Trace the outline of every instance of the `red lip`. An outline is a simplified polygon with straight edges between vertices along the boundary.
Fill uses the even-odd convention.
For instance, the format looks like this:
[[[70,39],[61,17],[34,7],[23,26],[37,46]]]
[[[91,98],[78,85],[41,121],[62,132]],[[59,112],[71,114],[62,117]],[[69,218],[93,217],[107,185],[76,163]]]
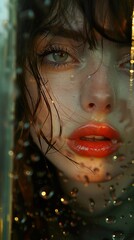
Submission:
[[[120,140],[120,136],[117,130],[107,124],[97,123],[91,123],[87,125],[85,125],[75,130],[70,136],[67,142],[71,150],[72,150],[77,154],[83,156],[89,157],[90,156],[100,158],[108,156],[115,152],[119,148],[120,144],[119,145]]]

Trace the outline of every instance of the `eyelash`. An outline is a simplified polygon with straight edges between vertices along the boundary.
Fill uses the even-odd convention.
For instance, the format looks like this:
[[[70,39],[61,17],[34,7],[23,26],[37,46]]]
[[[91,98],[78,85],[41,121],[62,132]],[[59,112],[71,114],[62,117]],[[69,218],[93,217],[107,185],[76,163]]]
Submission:
[[[123,71],[127,72],[128,74],[130,70],[130,63],[131,57],[129,53],[128,55],[124,56],[122,60],[120,60],[118,64],[117,63],[118,68],[122,70],[123,68]],[[129,66],[127,66],[128,63]]]
[[[73,49],[69,49],[62,46],[56,46],[52,45],[47,48],[41,53],[37,54],[39,58],[39,60],[41,64],[45,64],[48,65],[49,68],[58,69],[58,70],[61,69],[65,69],[65,70],[70,68],[70,67],[76,63],[80,62],[78,61],[78,57],[76,57],[76,54],[74,50]],[[46,59],[48,57],[52,58],[54,57],[49,55],[53,55],[51,54],[67,54],[67,58],[70,58],[70,61],[66,61],[66,60],[62,62],[62,61],[59,63],[53,60],[53,61]]]

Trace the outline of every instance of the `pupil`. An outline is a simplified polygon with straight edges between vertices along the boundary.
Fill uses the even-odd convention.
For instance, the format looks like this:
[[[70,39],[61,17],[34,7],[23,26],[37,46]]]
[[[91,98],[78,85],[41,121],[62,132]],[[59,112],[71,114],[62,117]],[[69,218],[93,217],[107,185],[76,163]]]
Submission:
[[[66,61],[67,57],[68,57],[67,53],[61,52],[57,53],[54,53],[54,60],[60,62]]]

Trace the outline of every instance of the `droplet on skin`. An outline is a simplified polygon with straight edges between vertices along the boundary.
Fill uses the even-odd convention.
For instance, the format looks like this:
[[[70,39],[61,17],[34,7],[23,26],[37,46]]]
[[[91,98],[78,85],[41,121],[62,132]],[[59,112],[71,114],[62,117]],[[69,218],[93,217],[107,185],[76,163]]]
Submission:
[[[125,234],[122,232],[116,232],[112,234],[112,240],[124,240],[125,238]]]
[[[105,221],[107,222],[105,223],[112,224],[116,223],[116,217],[112,216],[107,216],[109,217],[106,217]]]
[[[72,197],[77,197],[79,189],[78,191],[78,188],[73,188],[71,192],[70,193]]]
[[[122,162],[123,160],[124,162],[126,158],[125,155],[120,154],[122,155],[118,156],[118,160]]]
[[[118,199],[117,199],[113,201],[113,205],[116,206],[120,206],[122,204],[122,200]]]
[[[117,156],[113,156],[113,161],[117,162],[115,161],[117,161]]]
[[[133,201],[133,197],[128,197],[128,201],[131,202]]]
[[[98,168],[94,168],[93,171],[95,174],[99,173],[100,169]]]
[[[93,213],[95,209],[95,201],[93,199],[89,199],[89,209],[90,213]]]
[[[88,176],[86,174],[84,177],[84,186],[88,186],[90,182],[90,180]]]
[[[134,160],[133,159],[131,163],[134,164]]]
[[[107,172],[106,175],[106,180],[108,180],[108,181],[112,179],[112,178],[111,174]]]
[[[112,199],[115,200],[116,198],[115,191],[116,193],[116,191],[113,185],[111,185],[109,189],[111,191],[109,192]]]

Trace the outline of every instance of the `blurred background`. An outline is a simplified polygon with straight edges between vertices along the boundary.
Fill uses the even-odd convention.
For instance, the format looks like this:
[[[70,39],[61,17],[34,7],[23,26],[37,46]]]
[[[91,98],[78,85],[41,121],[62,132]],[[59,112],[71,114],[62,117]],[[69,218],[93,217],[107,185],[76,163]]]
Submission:
[[[16,39],[15,35],[16,23],[16,0],[0,0],[0,240],[9,240],[11,236],[11,219],[12,213],[11,209],[12,193],[12,180],[14,176],[12,174],[12,161],[13,153],[12,149],[13,145],[13,136],[14,114],[14,110],[15,90],[14,86],[16,69],[15,71],[15,63]]]

